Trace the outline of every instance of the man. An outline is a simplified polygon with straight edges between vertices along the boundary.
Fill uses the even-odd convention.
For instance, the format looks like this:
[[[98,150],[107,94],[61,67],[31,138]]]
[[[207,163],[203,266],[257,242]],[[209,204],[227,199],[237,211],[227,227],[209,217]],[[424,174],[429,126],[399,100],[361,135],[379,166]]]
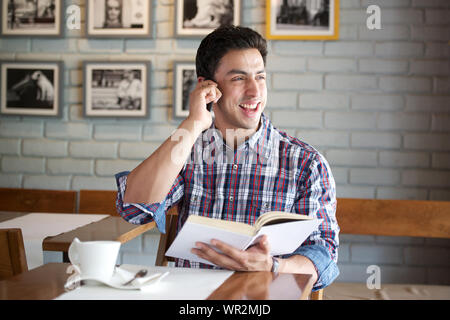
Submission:
[[[326,160],[312,147],[275,129],[263,113],[267,100],[265,61],[267,53],[266,42],[258,33],[248,28],[228,26],[219,28],[203,39],[197,52],[196,67],[198,82],[191,94],[189,115],[181,124],[175,133],[160,146],[157,150],[130,173],[123,172],[116,175],[119,189],[117,201],[118,212],[129,222],[139,224],[155,220],[160,230],[164,230],[165,212],[174,205],[179,205],[178,232],[189,214],[203,215],[215,218],[244,222],[252,224],[260,214],[270,211],[284,211],[321,218],[323,222],[298,249],[291,254],[278,257],[271,257],[267,237],[262,237],[257,245],[243,251],[216,240],[208,244],[198,242],[192,252],[220,267],[235,270],[269,270],[281,272],[304,273],[312,274],[315,283],[313,291],[329,285],[339,273],[336,263],[339,230],[335,217],[336,197],[334,180]],[[178,259],[175,265],[189,267],[207,267],[202,264]],[[214,119],[205,106],[213,102]],[[220,249],[221,254],[210,247]]]

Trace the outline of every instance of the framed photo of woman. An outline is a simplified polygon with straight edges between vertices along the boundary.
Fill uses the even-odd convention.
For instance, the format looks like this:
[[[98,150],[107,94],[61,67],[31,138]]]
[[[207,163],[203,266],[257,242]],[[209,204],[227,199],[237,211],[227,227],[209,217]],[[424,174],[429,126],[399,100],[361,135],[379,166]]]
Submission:
[[[86,32],[88,37],[151,37],[152,33],[151,24],[151,1],[135,0],[86,0],[86,7],[87,12],[86,23]]]

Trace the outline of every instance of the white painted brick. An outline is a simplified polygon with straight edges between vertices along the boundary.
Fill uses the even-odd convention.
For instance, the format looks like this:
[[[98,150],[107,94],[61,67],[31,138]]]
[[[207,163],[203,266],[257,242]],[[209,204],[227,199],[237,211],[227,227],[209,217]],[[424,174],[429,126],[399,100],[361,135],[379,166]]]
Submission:
[[[145,254],[141,252],[139,253],[123,252],[121,255],[121,263],[126,264],[130,264],[148,266],[154,266],[155,264],[156,256],[154,255],[149,254]]]
[[[348,168],[334,167],[332,169],[332,173],[335,180],[336,184],[347,184],[349,179],[348,178],[349,174],[348,173]]]
[[[93,160],[85,160],[65,158],[66,159],[47,159],[47,169],[48,173],[54,175],[69,174],[88,175],[92,175],[93,171]]]
[[[127,142],[129,143],[122,142],[119,147],[119,157],[122,159],[138,159],[143,160],[150,156],[161,144],[158,142]]]
[[[8,139],[0,138],[0,154],[17,155],[19,155],[20,151],[20,140],[18,139]]]
[[[307,130],[298,130],[296,136],[298,138],[314,146],[319,146],[324,147],[328,146],[333,147],[349,147],[349,133],[345,131],[337,131],[311,130]]]
[[[315,57],[308,59],[307,68],[309,71],[330,72],[349,72],[356,71],[357,67],[357,63],[355,59],[337,58],[327,58]]]
[[[342,94],[335,94],[323,92],[319,93],[300,93],[299,98],[299,107],[302,109],[314,109],[318,110],[331,109],[349,109],[350,104],[350,100],[348,95]]]
[[[340,24],[346,25],[347,24],[356,25],[365,25],[367,17],[366,11],[365,10],[357,9],[344,9],[346,10],[341,10],[340,15]]]
[[[411,34],[411,38],[412,40],[421,41],[447,41],[448,39],[449,32],[450,28],[446,27],[438,26],[440,27],[430,26],[412,26]]]
[[[279,110],[273,112],[272,121],[275,126],[290,128],[288,127],[301,128],[322,128],[322,113],[315,111],[283,111]]]
[[[105,53],[103,54],[119,53],[123,51],[124,45],[124,41],[121,39],[85,39],[81,38],[77,40],[79,53]]]
[[[295,92],[277,92],[273,91],[268,94],[268,98],[266,108],[269,109],[286,108],[290,108],[295,109],[297,104],[297,93]]]
[[[311,74],[307,73],[297,74],[289,74],[277,73],[273,75],[273,88],[281,90],[322,90],[322,75],[318,74]]]
[[[418,9],[408,9],[403,8],[399,9],[382,9],[382,18],[383,24],[421,24],[424,20],[424,15],[422,10]]]
[[[433,75],[444,76],[449,75],[450,71],[450,62],[443,60],[432,60],[434,61],[426,60],[416,60],[411,63],[410,70],[410,74],[425,75]]]
[[[40,189],[63,190],[68,190],[70,185],[70,176],[62,176],[34,175],[30,176],[26,174],[23,179],[23,187],[31,189]]]
[[[68,143],[65,141],[45,139],[23,139],[22,150],[23,155],[30,156],[60,157],[67,156],[68,152],[67,151],[67,147]]]
[[[43,123],[40,121],[36,122],[26,121],[5,121],[5,119],[0,119],[0,137],[10,137],[14,138],[25,137],[31,137],[36,138],[42,136],[43,130]]]
[[[145,125],[143,131],[143,140],[146,141],[164,141],[175,131],[177,127],[176,126],[164,125],[150,125],[152,126]]]
[[[271,72],[301,72],[305,71],[306,67],[306,59],[301,57],[281,56],[271,55],[267,57],[266,71]]]
[[[431,125],[430,115],[421,113],[408,113],[404,112],[400,113],[387,113],[385,112],[378,115],[377,123],[377,127],[381,129],[394,130],[425,131],[429,129]]]
[[[351,261],[354,262],[373,264],[401,264],[403,259],[402,248],[401,246],[391,246],[369,245],[355,244],[351,246]]]
[[[340,242],[343,243],[361,243],[365,244],[374,243],[376,238],[376,236],[370,235],[350,234],[340,234]],[[339,198],[338,201],[338,206],[339,204]]]
[[[95,173],[100,176],[112,176],[122,171],[130,171],[139,165],[140,161],[122,160],[97,160],[95,164]]]
[[[77,40],[73,39],[47,39],[43,41],[39,38],[31,40],[31,51],[35,53],[38,52],[60,53],[71,52],[73,53],[77,51]]]
[[[74,176],[72,180],[72,184],[71,189],[74,190],[86,189],[97,190],[117,190],[116,181],[114,177],[107,177],[85,176]]]
[[[152,107],[150,110],[150,118],[152,123],[167,123],[172,116],[172,109],[170,108],[164,107],[160,106],[162,107]]]
[[[338,259],[339,263],[345,262],[349,262],[350,260],[350,245],[348,244],[340,244],[339,249],[339,255]]]
[[[142,128],[139,126],[118,125],[96,124],[94,132],[94,138],[98,140],[129,141],[140,140]]]
[[[435,189],[430,191],[430,200],[443,201],[448,201],[450,198],[450,190],[446,189]]]
[[[450,91],[450,77],[436,77],[435,80],[434,88],[435,92],[442,94],[448,94]]]
[[[325,43],[325,55],[328,56],[367,56],[372,55],[374,51],[372,42],[356,41],[342,41],[334,42],[330,41]]]
[[[142,250],[143,235],[141,235],[127,242],[121,244],[120,251],[121,253],[128,252],[126,253],[137,252],[135,253],[143,251]]]
[[[21,52],[26,52],[30,50],[31,44],[30,46],[30,41],[27,39],[22,39],[24,38],[19,39],[9,38],[10,39],[2,38],[4,39],[0,39],[0,46],[2,53],[5,52],[14,52],[12,53]]]
[[[372,167],[376,166],[377,162],[377,155],[376,151],[356,150],[347,150],[349,149],[341,150],[334,149],[326,151],[326,157],[331,165],[355,166],[366,167]]]
[[[425,284],[426,282],[426,269],[422,267],[413,267],[402,265],[394,266],[396,265],[380,265],[381,277],[381,283],[398,283],[402,284],[406,283]]]
[[[340,198],[353,198],[370,199],[375,197],[375,193],[376,189],[375,187],[363,186],[340,185],[339,185],[337,185],[337,197]]]
[[[408,62],[403,60],[371,59],[359,59],[359,71],[364,72],[382,74],[402,74],[407,73],[408,69]]]
[[[442,151],[446,151],[450,150],[450,134],[432,134],[425,133],[421,134],[406,134],[404,137],[404,144],[405,148],[416,150],[423,150]]]
[[[397,185],[400,180],[400,175],[399,171],[391,169],[371,168],[367,168],[363,169],[350,169],[350,184],[356,184],[379,185]]]
[[[56,122],[47,122],[45,128],[45,135],[47,138],[66,139],[89,139],[91,136],[91,126],[86,123],[78,123]]]
[[[396,149],[401,147],[402,139],[399,134],[388,133],[378,132],[374,132],[356,133],[356,132],[351,134],[351,147],[373,148],[377,148]]]
[[[312,55],[314,56],[321,55],[323,50],[323,43],[319,41],[277,41],[272,44],[274,54],[275,53],[278,54],[294,55],[303,56]]]
[[[406,7],[410,7],[410,0],[376,0],[376,5],[380,6],[380,8],[387,8]],[[372,0],[362,0],[361,7],[366,8],[370,5],[375,4],[374,1]]]
[[[450,187],[450,171],[421,170],[404,170],[402,173],[402,184],[408,186],[431,187],[446,188]]]
[[[419,42],[381,42],[375,44],[375,55],[380,56],[392,58],[399,57],[401,58],[406,57],[411,57],[418,56],[422,57],[424,52],[424,44]]]
[[[402,96],[398,95],[390,95],[368,94],[357,94],[351,97],[352,105],[352,109],[359,110],[381,110],[391,111],[400,110],[404,108],[404,100]]]
[[[44,158],[26,157],[5,156],[0,160],[2,160],[1,164],[2,171],[10,173],[44,173],[45,171],[44,162]]]
[[[415,7],[424,8],[422,7],[435,8],[448,8],[448,1],[446,0],[412,0],[412,6]]]
[[[378,30],[379,29],[372,30],[368,29],[366,25],[360,26],[358,30],[359,32],[359,39],[364,40],[406,40],[410,38],[410,30],[409,26],[405,25],[386,25],[383,19],[383,12],[382,14],[382,28]]]
[[[372,76],[360,75],[338,75],[332,74],[325,76],[325,88],[333,90],[345,90],[356,91],[370,89],[375,89],[377,86],[377,81],[376,77]]]
[[[450,169],[450,153],[433,153],[432,158],[432,166],[433,168],[442,169]]]
[[[445,58],[450,56],[450,47],[447,43],[443,42],[428,42],[427,41],[425,50],[425,54],[427,57],[440,58]]]
[[[0,173],[0,187],[7,188],[5,187],[14,188],[20,188],[22,179],[21,174],[14,174]]]
[[[416,200],[428,200],[428,194],[427,189],[412,188],[390,187],[377,187],[377,199],[395,199]]]
[[[125,42],[125,52],[130,53],[168,53],[173,52],[174,41],[170,39],[127,39]]]
[[[376,120],[376,113],[356,112],[325,112],[325,127],[335,129],[368,129],[375,128]]]
[[[160,233],[158,232],[156,228],[150,230],[144,234],[143,239],[143,252],[154,255],[156,256],[157,254],[160,237]]]
[[[450,248],[434,247],[423,247],[409,246],[404,249],[405,260],[408,265],[425,266],[450,266],[450,259],[448,259],[450,256]],[[447,258],[442,258],[446,256]]]
[[[117,142],[102,142],[88,141],[84,142],[72,141],[69,145],[69,152],[70,156],[77,158],[117,158]]]
[[[438,112],[450,112],[450,96],[444,96],[433,94],[435,95],[406,95],[406,111],[417,111]]]
[[[404,168],[425,168],[429,167],[430,161],[430,154],[423,152],[414,152],[392,151],[380,151],[379,157],[380,165],[387,167]]]
[[[172,90],[166,89],[156,89],[152,91],[151,101],[153,106],[167,106],[172,104],[173,98],[173,94]]]
[[[440,113],[442,114],[433,114],[432,117],[432,126],[431,124],[432,131],[449,132],[450,130],[450,115],[448,114],[444,114]]]
[[[416,77],[388,76],[380,77],[379,83],[380,89],[389,92],[410,92],[414,93],[427,92],[431,92],[432,88],[432,82],[431,78],[421,77]]]

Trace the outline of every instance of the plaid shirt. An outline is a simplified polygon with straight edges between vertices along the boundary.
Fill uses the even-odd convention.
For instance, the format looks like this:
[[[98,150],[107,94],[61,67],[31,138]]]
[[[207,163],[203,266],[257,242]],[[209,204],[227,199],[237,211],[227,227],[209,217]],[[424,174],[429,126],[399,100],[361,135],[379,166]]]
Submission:
[[[116,177],[119,190],[117,200],[117,208],[120,215],[130,223],[143,224],[155,220],[160,231],[165,233],[165,213],[171,207],[179,203],[179,218],[177,226],[178,233],[188,216],[192,214],[253,224],[260,215],[269,211],[282,211],[311,216],[324,220],[321,224],[298,249],[291,254],[283,257],[299,254],[306,256],[314,263],[319,276],[315,289],[321,288],[332,282],[339,272],[336,266],[339,228],[335,217],[336,203],[336,190],[333,176],[326,160],[319,152],[309,145],[274,128],[270,121],[262,114],[260,127],[257,132],[235,150],[227,146],[218,130],[213,126],[201,134],[193,146],[191,154],[163,202],[154,204],[129,204],[122,201],[126,186],[127,172],[118,173]],[[178,259],[175,265],[186,267],[211,267],[204,264]]]

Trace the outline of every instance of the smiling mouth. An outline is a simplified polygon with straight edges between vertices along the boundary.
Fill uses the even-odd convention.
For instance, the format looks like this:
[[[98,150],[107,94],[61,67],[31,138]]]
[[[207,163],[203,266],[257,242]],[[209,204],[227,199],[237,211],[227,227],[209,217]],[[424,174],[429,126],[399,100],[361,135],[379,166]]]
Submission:
[[[256,110],[260,103],[258,102],[259,103],[247,104],[239,104],[239,107],[246,110]]]

